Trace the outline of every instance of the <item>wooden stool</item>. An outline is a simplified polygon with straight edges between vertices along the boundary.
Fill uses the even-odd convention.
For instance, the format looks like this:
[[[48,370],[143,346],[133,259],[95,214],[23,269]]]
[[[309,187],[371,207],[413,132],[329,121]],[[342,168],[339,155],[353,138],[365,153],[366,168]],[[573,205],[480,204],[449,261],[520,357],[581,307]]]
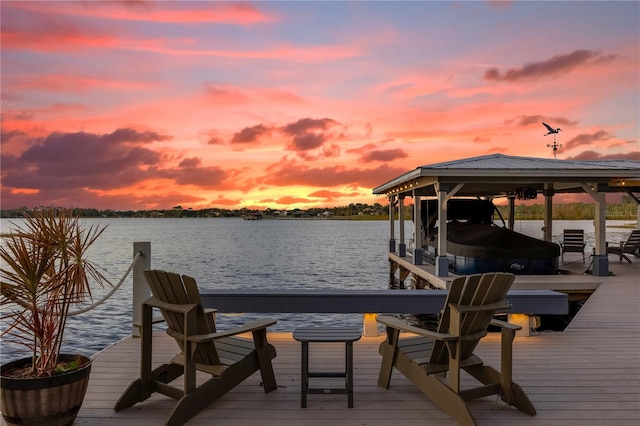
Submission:
[[[302,356],[301,369],[302,373],[301,386],[301,407],[306,409],[307,403],[307,395],[311,393],[315,394],[336,393],[346,393],[348,397],[348,407],[353,409],[353,342],[361,339],[361,332],[355,327],[310,327],[306,328],[298,328],[293,331],[293,338],[302,343]],[[344,342],[346,346],[345,363],[345,372],[309,372],[309,342]],[[334,378],[345,377],[345,388],[309,388],[309,377],[318,378]]]

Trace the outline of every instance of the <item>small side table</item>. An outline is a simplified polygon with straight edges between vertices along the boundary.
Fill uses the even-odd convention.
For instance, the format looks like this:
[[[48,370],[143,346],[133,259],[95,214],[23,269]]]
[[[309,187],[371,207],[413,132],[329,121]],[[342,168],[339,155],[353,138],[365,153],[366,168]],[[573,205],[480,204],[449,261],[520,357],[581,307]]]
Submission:
[[[348,407],[353,409],[353,342],[361,339],[361,333],[359,329],[355,327],[310,327],[306,328],[298,328],[293,331],[293,338],[302,343],[302,357],[301,404],[301,408],[307,408],[307,394],[342,393],[346,393],[348,397]],[[345,372],[309,372],[309,342],[344,342],[346,346],[345,363]],[[334,378],[345,377],[345,388],[309,388],[309,377],[318,378]]]

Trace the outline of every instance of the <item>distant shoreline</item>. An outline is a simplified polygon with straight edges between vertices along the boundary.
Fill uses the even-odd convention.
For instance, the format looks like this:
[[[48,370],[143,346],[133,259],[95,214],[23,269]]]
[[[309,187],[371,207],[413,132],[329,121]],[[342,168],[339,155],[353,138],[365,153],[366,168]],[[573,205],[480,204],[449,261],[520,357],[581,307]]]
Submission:
[[[263,210],[241,209],[234,210],[215,208],[208,208],[197,210],[178,206],[168,209],[142,210],[121,210],[86,208],[73,208],[74,214],[86,218],[242,218],[253,220],[283,220],[302,219],[325,220],[389,220],[389,206],[376,203],[372,205],[358,203],[345,206],[303,209],[291,209],[277,210],[268,208]],[[593,220],[595,213],[595,203],[559,203],[553,205],[553,220]],[[637,220],[638,212],[638,205],[628,197],[621,203],[607,203],[605,214],[608,220]],[[515,209],[515,220],[544,220],[544,206],[539,203],[529,205],[517,205]],[[42,206],[33,208],[4,209],[0,211],[0,218],[22,218],[25,212],[33,212],[47,207]],[[509,212],[509,207],[505,205],[497,205],[497,210],[504,220],[508,220]],[[405,208],[405,220],[412,220],[413,214],[413,207],[408,204]]]

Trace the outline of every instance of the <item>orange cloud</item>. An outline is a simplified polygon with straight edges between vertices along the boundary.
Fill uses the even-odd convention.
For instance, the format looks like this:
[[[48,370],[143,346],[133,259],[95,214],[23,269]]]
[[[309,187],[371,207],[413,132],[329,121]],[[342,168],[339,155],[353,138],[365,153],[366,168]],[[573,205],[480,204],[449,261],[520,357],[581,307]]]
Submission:
[[[291,205],[295,204],[308,203],[310,200],[306,198],[289,196],[285,196],[274,200],[277,204],[284,205]]]
[[[286,164],[278,164],[276,168],[270,169],[269,174],[261,179],[264,183],[277,186],[302,185],[313,187],[338,187],[342,186],[371,188],[384,181],[389,180],[408,170],[401,168],[391,167],[385,164],[373,169],[366,169],[350,168],[343,166],[317,167],[307,167],[290,163]]]

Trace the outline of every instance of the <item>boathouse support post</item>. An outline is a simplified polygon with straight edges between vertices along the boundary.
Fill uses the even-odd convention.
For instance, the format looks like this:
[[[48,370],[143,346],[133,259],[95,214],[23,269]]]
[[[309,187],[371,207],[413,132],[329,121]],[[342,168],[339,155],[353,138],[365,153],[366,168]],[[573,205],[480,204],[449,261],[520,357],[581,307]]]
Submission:
[[[447,214],[448,188],[446,185],[438,184],[436,186],[438,201],[438,228],[437,255],[435,261],[435,268],[436,276],[440,277],[444,277],[448,276],[448,259],[446,254],[447,252]]]
[[[414,202],[414,251],[413,255],[414,265],[422,265],[422,231],[421,208],[421,197],[415,194],[415,190],[413,194]]]
[[[552,241],[553,221],[552,223],[553,205],[553,199],[554,191],[552,183],[546,183],[543,190],[544,198],[545,210],[544,215],[543,236],[543,240],[550,242]]]
[[[134,265],[132,275],[132,281],[133,285],[132,292],[132,299],[133,303],[132,310],[132,337],[140,337],[141,326],[142,322],[142,305],[150,296],[150,292],[144,276],[144,271],[150,269],[151,261],[151,242],[134,242],[133,249],[134,258],[139,251],[141,255]]]
[[[513,230],[514,230],[515,224],[515,194],[511,193],[508,196],[509,215],[508,224],[508,229]]]
[[[399,214],[398,212],[399,218],[399,250],[398,255],[401,257],[406,257],[406,252],[405,231],[405,227],[404,214],[405,216],[404,207],[404,197],[403,193],[398,195],[399,201]]]
[[[582,184],[583,188],[596,201],[594,223],[596,241],[595,244],[595,253],[593,261],[593,276],[609,276],[608,261],[608,256],[606,250],[606,192],[608,188],[607,184],[586,185]]]
[[[389,252],[395,252],[396,250],[395,229],[394,225],[395,225],[394,205],[395,199],[395,195],[389,195],[389,217],[390,233],[389,248]]]

